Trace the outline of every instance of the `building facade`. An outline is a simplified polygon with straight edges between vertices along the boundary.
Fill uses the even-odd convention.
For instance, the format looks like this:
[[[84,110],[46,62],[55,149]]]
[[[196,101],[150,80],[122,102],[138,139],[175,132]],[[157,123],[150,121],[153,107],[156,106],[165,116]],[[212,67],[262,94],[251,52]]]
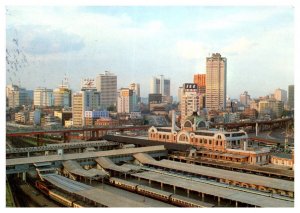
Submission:
[[[284,105],[282,101],[278,101],[274,99],[268,99],[266,100],[261,100],[259,103],[259,108],[258,113],[259,111],[260,116],[262,116],[266,114],[268,114],[272,117],[270,118],[280,118],[282,116],[284,108]]]
[[[132,83],[129,85],[129,89],[133,90],[135,92],[137,101],[137,104],[141,103],[140,88],[140,84],[138,83]]]
[[[119,92],[117,106],[117,112],[120,113],[130,113],[134,111],[136,103],[136,99],[135,92],[132,90],[128,88],[121,88]]]
[[[23,105],[27,105],[28,103],[28,96],[26,90],[15,85],[8,85],[6,88],[6,94],[8,101],[8,107],[14,108],[19,107]]]
[[[94,90],[88,90],[84,91],[81,91],[72,95],[72,109],[73,125],[76,126],[83,126],[85,125],[84,112],[87,111],[99,110],[101,105],[100,100],[100,93]]]
[[[170,79],[168,79],[164,78],[164,75],[159,76],[161,77],[152,77],[150,83],[150,93],[153,94],[162,94],[162,96],[171,96],[170,91],[171,91],[170,86]]]
[[[213,53],[211,57],[207,57],[206,60],[206,108],[209,110],[224,110],[226,107],[226,91],[227,60],[225,57],[221,57],[221,54],[217,53]]]
[[[290,109],[290,110],[294,110],[294,85],[289,85],[288,88],[288,105]]]
[[[52,89],[42,88],[40,87],[34,90],[34,106],[43,107],[49,107],[53,106],[54,100],[53,91]]]
[[[282,101],[284,104],[287,103],[287,91],[282,89],[279,89],[279,88],[275,90],[274,94],[274,98],[279,101]]]
[[[181,96],[180,106],[181,116],[181,121],[183,121],[189,116],[193,115],[195,112],[198,113],[200,112],[200,96],[197,84],[189,83],[185,83],[184,85],[183,83],[183,88]]]
[[[101,93],[101,107],[102,109],[106,109],[111,106],[116,106],[117,102],[117,76],[111,72],[105,71],[105,73],[103,74],[99,74],[96,78],[96,87],[97,91]]]
[[[71,107],[71,98],[72,96],[71,91],[67,86],[63,85],[61,85],[61,86],[55,89],[54,89],[53,93],[54,99],[54,106],[67,107]]]
[[[250,96],[246,90],[244,93],[240,95],[240,102],[242,105],[248,107],[246,106],[250,106],[251,99]]]

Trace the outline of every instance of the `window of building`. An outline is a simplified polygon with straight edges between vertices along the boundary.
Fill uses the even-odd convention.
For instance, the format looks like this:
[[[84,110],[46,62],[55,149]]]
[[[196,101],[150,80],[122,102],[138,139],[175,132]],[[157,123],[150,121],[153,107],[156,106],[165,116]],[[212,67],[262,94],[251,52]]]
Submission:
[[[218,141],[216,141],[216,145],[218,146]]]
[[[212,141],[210,139],[209,142],[210,146],[212,143]]]

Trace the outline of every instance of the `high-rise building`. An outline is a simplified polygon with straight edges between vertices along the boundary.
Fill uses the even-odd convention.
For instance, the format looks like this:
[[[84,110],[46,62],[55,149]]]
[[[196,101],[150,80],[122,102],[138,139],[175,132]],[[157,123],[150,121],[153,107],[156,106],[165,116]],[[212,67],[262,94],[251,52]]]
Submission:
[[[183,86],[181,97],[180,105],[181,113],[181,122],[185,121],[185,119],[189,116],[193,115],[194,111],[195,112],[199,113],[200,111],[199,91],[197,84],[189,83],[184,83]]]
[[[221,57],[221,54],[217,53],[213,53],[211,57],[207,57],[206,60],[206,108],[209,110],[224,110],[226,107],[226,82],[227,64],[227,60],[225,57]]]
[[[45,107],[53,106],[54,99],[53,96],[53,90],[51,89],[43,88],[39,87],[34,90],[34,106]]]
[[[194,83],[197,84],[198,87],[201,94],[204,94],[206,91],[206,74],[195,74],[194,77]]]
[[[206,90],[206,74],[195,74],[194,77],[194,83],[197,84],[199,92],[200,92],[200,98],[199,96],[200,103],[200,107],[201,109],[205,108],[205,100],[206,94],[205,96]]]
[[[240,95],[240,103],[245,106],[249,106],[250,104],[251,99],[250,96],[246,90],[244,93]]]
[[[282,101],[283,103],[287,103],[287,91],[279,88],[275,90],[274,94],[274,98],[279,101]]]
[[[79,127],[83,126],[84,115],[83,114],[84,107],[83,106],[83,99],[84,93],[82,92],[77,92],[79,93],[74,93],[72,96],[72,112],[73,126]]]
[[[104,74],[99,74],[96,78],[96,88],[101,94],[101,107],[102,109],[106,109],[111,106],[116,106],[117,98],[117,76],[114,74],[107,71],[106,70]]]
[[[166,79],[162,74],[159,78],[155,77],[152,77],[150,83],[150,94],[162,94],[162,96],[170,96],[170,79]]]
[[[74,93],[72,97],[72,108],[73,126],[84,126],[85,124],[84,119],[85,111],[88,111],[99,110],[101,105],[100,100],[100,93],[94,90],[87,90],[85,91],[81,91],[77,93]]]
[[[289,85],[288,88],[288,105],[291,110],[295,109],[294,108],[294,85]]]
[[[54,89],[53,93],[54,99],[54,106],[69,107],[71,107],[71,91],[68,87],[68,86],[63,84],[58,87],[59,88]]]
[[[120,89],[118,96],[117,108],[117,112],[120,113],[130,113],[134,111],[135,107],[135,92],[132,90],[128,88],[124,88]]]
[[[15,85],[8,85],[6,88],[6,94],[8,101],[8,106],[12,108],[18,107],[23,105],[27,105],[28,103],[27,98],[28,100],[28,95],[25,89],[19,87]]]
[[[140,84],[136,83],[132,83],[129,85],[129,89],[133,90],[135,92],[137,100],[137,103],[141,103],[141,97]]]

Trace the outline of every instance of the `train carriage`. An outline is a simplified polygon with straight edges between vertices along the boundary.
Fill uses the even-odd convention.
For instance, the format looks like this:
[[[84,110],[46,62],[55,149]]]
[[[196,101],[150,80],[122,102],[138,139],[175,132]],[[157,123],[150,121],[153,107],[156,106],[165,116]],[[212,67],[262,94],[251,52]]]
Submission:
[[[127,190],[135,192],[136,191],[136,187],[139,185],[128,181],[117,178],[115,178],[111,177],[109,180],[109,182],[113,185],[117,186],[121,188],[123,188]]]
[[[170,197],[173,194],[168,192],[167,192],[153,188],[146,186],[142,185],[138,185],[137,187],[137,191],[140,195],[141,194],[160,200],[163,201],[168,202]]]
[[[71,207],[73,206],[73,202],[76,200],[68,196],[64,195],[58,191],[54,189],[52,190],[50,190],[49,193],[50,198],[51,198],[56,201],[64,205],[64,206]]]
[[[183,207],[197,207],[206,208],[214,207],[214,205],[206,202],[204,202],[189,198],[174,194],[172,194],[170,198],[170,202],[175,205],[177,205]]]

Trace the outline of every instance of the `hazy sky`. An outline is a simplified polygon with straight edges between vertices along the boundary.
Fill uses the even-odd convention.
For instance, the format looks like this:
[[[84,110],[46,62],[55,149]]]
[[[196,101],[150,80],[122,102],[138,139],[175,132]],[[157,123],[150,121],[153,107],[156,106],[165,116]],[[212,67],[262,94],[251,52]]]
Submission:
[[[98,7],[49,7],[11,6],[6,8],[6,37],[9,60],[18,60],[18,67],[9,64],[6,77],[7,84],[13,82],[29,89],[33,89],[39,86],[51,88],[57,87],[66,75],[69,79],[71,88],[77,91],[80,87],[80,80],[87,77],[92,78],[107,70],[115,73],[118,77],[118,88],[125,87],[132,82],[141,83],[141,96],[145,96],[149,93],[151,76],[157,76],[162,74],[171,79],[171,95],[177,96],[178,87],[184,83],[193,82],[193,75],[197,73],[205,73],[205,60],[210,53],[218,52],[227,59],[227,95],[235,99],[246,90],[253,98],[271,93],[277,88],[287,89],[289,84],[294,84],[294,9],[288,6],[272,7],[254,6],[250,7],[240,6],[215,7],[201,6],[172,6],[140,7],[134,6],[110,7],[106,6]]]

